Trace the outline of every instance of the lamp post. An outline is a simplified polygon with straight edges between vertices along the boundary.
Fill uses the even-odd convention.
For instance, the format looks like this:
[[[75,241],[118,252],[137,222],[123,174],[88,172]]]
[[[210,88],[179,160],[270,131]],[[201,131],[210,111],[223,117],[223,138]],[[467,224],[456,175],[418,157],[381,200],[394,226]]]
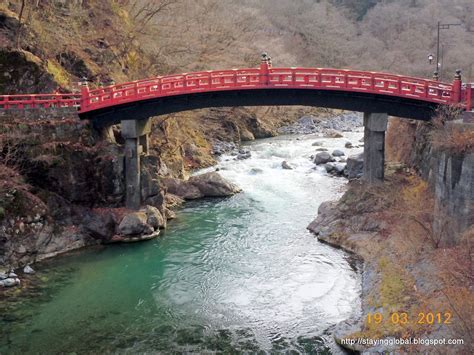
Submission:
[[[452,26],[459,26],[462,24],[458,23],[451,23],[443,24],[439,21],[438,20],[437,27],[437,45],[436,64],[436,69],[435,73],[438,73],[434,76],[440,76],[440,30],[447,29],[448,29]]]

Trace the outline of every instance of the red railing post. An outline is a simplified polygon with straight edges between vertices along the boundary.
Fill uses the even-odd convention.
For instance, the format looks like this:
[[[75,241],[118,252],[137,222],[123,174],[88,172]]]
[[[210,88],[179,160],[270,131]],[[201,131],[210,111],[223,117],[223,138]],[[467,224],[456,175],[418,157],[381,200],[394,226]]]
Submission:
[[[89,99],[90,95],[89,88],[87,82],[85,84],[81,86],[81,92],[80,105],[79,109],[80,111],[83,110],[89,106]]]
[[[461,70],[457,69],[456,72],[453,83],[453,87],[452,103],[460,103],[461,99],[462,80],[461,79]]]
[[[260,84],[267,86],[269,85],[269,70],[271,67],[271,60],[269,56],[264,52],[261,57],[260,70]]]

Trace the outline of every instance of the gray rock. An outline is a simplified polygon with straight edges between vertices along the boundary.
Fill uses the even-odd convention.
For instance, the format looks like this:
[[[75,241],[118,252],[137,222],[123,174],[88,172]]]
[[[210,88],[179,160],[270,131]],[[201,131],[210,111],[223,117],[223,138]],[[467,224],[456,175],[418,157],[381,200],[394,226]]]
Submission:
[[[336,163],[334,167],[335,167],[335,172],[339,175],[343,175],[343,174],[345,170],[346,164]]]
[[[324,164],[324,167],[327,173],[331,173],[334,169],[335,168],[333,164],[329,163],[325,163],[327,164]]]
[[[164,210],[164,215],[168,220],[175,219],[176,217],[176,216],[175,212],[165,207]]]
[[[242,160],[249,159],[251,157],[251,153],[248,151],[246,152],[239,152],[239,153],[235,159],[238,160]]]
[[[321,146],[324,144],[321,142],[315,142],[311,145],[314,146]]]
[[[324,152],[329,150],[325,148],[324,148],[319,148],[315,150],[317,151],[321,151]]]
[[[325,137],[330,138],[341,138],[344,136],[341,133],[335,130],[331,129],[330,129],[325,132]]]
[[[281,164],[282,168],[288,170],[293,170],[293,168],[286,162],[288,161],[283,161]]]
[[[26,265],[23,270],[24,273],[27,274],[34,274],[35,272],[35,271],[30,265]]]
[[[8,278],[17,278],[18,276],[16,273],[12,272],[11,271],[8,275]]]
[[[333,151],[332,154],[334,157],[338,157],[343,156],[346,154],[343,151],[339,150],[338,151],[337,149]]]
[[[335,159],[327,152],[321,152],[315,155],[314,162],[316,165],[324,164],[326,163],[335,161]]]
[[[151,206],[147,206],[146,205],[145,212],[147,216],[147,224],[149,225],[156,230],[157,229],[161,228],[165,228],[166,224],[166,222],[162,215],[158,209],[158,208]]]
[[[162,178],[161,181],[163,185],[166,189],[168,193],[172,194],[184,199],[189,200],[195,199],[203,197],[201,193],[197,187],[191,184],[187,181],[185,181],[175,178]]]
[[[147,224],[147,214],[142,211],[137,212],[133,212],[125,215],[120,223],[118,228],[118,232],[123,235],[149,234],[145,232],[150,232],[151,227]]]
[[[6,279],[8,277],[8,273],[6,272],[0,272],[0,280]]]
[[[12,287],[18,285],[20,285],[21,282],[20,281],[18,278],[7,278],[3,280],[0,280],[0,286],[5,287]]]
[[[350,179],[353,179],[361,177],[363,173],[364,160],[363,159],[363,153],[356,155],[352,155],[348,157],[345,171],[345,175]]]
[[[230,182],[225,179],[219,174],[215,172],[209,172],[204,174],[194,176],[189,179],[189,183],[196,187],[200,192],[202,197],[221,197],[230,196],[236,194],[242,190],[234,184]]]
[[[326,163],[324,166],[327,172],[333,175],[339,175],[337,176],[343,175],[345,168],[345,164],[337,163]]]
[[[215,143],[214,141],[212,153],[219,156],[223,154],[231,151],[236,149],[236,147],[235,143],[231,142],[216,141]]]
[[[260,174],[263,173],[263,170],[259,168],[252,168],[249,173],[252,175]]]
[[[348,142],[345,143],[345,148],[353,148],[353,144],[352,143],[348,141]]]
[[[84,224],[84,228],[86,232],[94,238],[107,241],[111,239],[115,233],[116,223],[112,213],[108,211],[104,212],[92,213],[85,218]]]

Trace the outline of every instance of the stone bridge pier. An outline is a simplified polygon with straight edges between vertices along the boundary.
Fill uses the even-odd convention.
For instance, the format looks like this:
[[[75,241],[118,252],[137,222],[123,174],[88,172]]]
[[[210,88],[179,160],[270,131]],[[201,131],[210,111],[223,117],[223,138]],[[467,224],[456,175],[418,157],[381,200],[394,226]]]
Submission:
[[[125,159],[125,172],[126,194],[126,208],[138,210],[141,204],[141,197],[140,156],[143,154],[148,154],[149,144],[149,134],[151,130],[151,119],[141,120],[121,120],[121,130],[122,136],[125,140],[125,149],[124,153]]]
[[[388,118],[388,113],[364,113],[364,157],[363,180],[369,183],[375,183],[382,182],[384,178],[385,148],[385,132],[387,128]]]

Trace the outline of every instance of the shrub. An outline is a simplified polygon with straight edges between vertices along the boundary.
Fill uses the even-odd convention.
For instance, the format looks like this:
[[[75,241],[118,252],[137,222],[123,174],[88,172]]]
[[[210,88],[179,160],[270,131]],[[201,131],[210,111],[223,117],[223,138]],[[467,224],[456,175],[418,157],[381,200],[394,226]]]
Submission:
[[[459,118],[462,111],[460,107],[454,106],[440,106],[437,111],[432,121],[433,130],[430,133],[430,140],[434,148],[443,150],[447,150],[458,153],[474,152],[474,130],[466,125],[450,123]]]

